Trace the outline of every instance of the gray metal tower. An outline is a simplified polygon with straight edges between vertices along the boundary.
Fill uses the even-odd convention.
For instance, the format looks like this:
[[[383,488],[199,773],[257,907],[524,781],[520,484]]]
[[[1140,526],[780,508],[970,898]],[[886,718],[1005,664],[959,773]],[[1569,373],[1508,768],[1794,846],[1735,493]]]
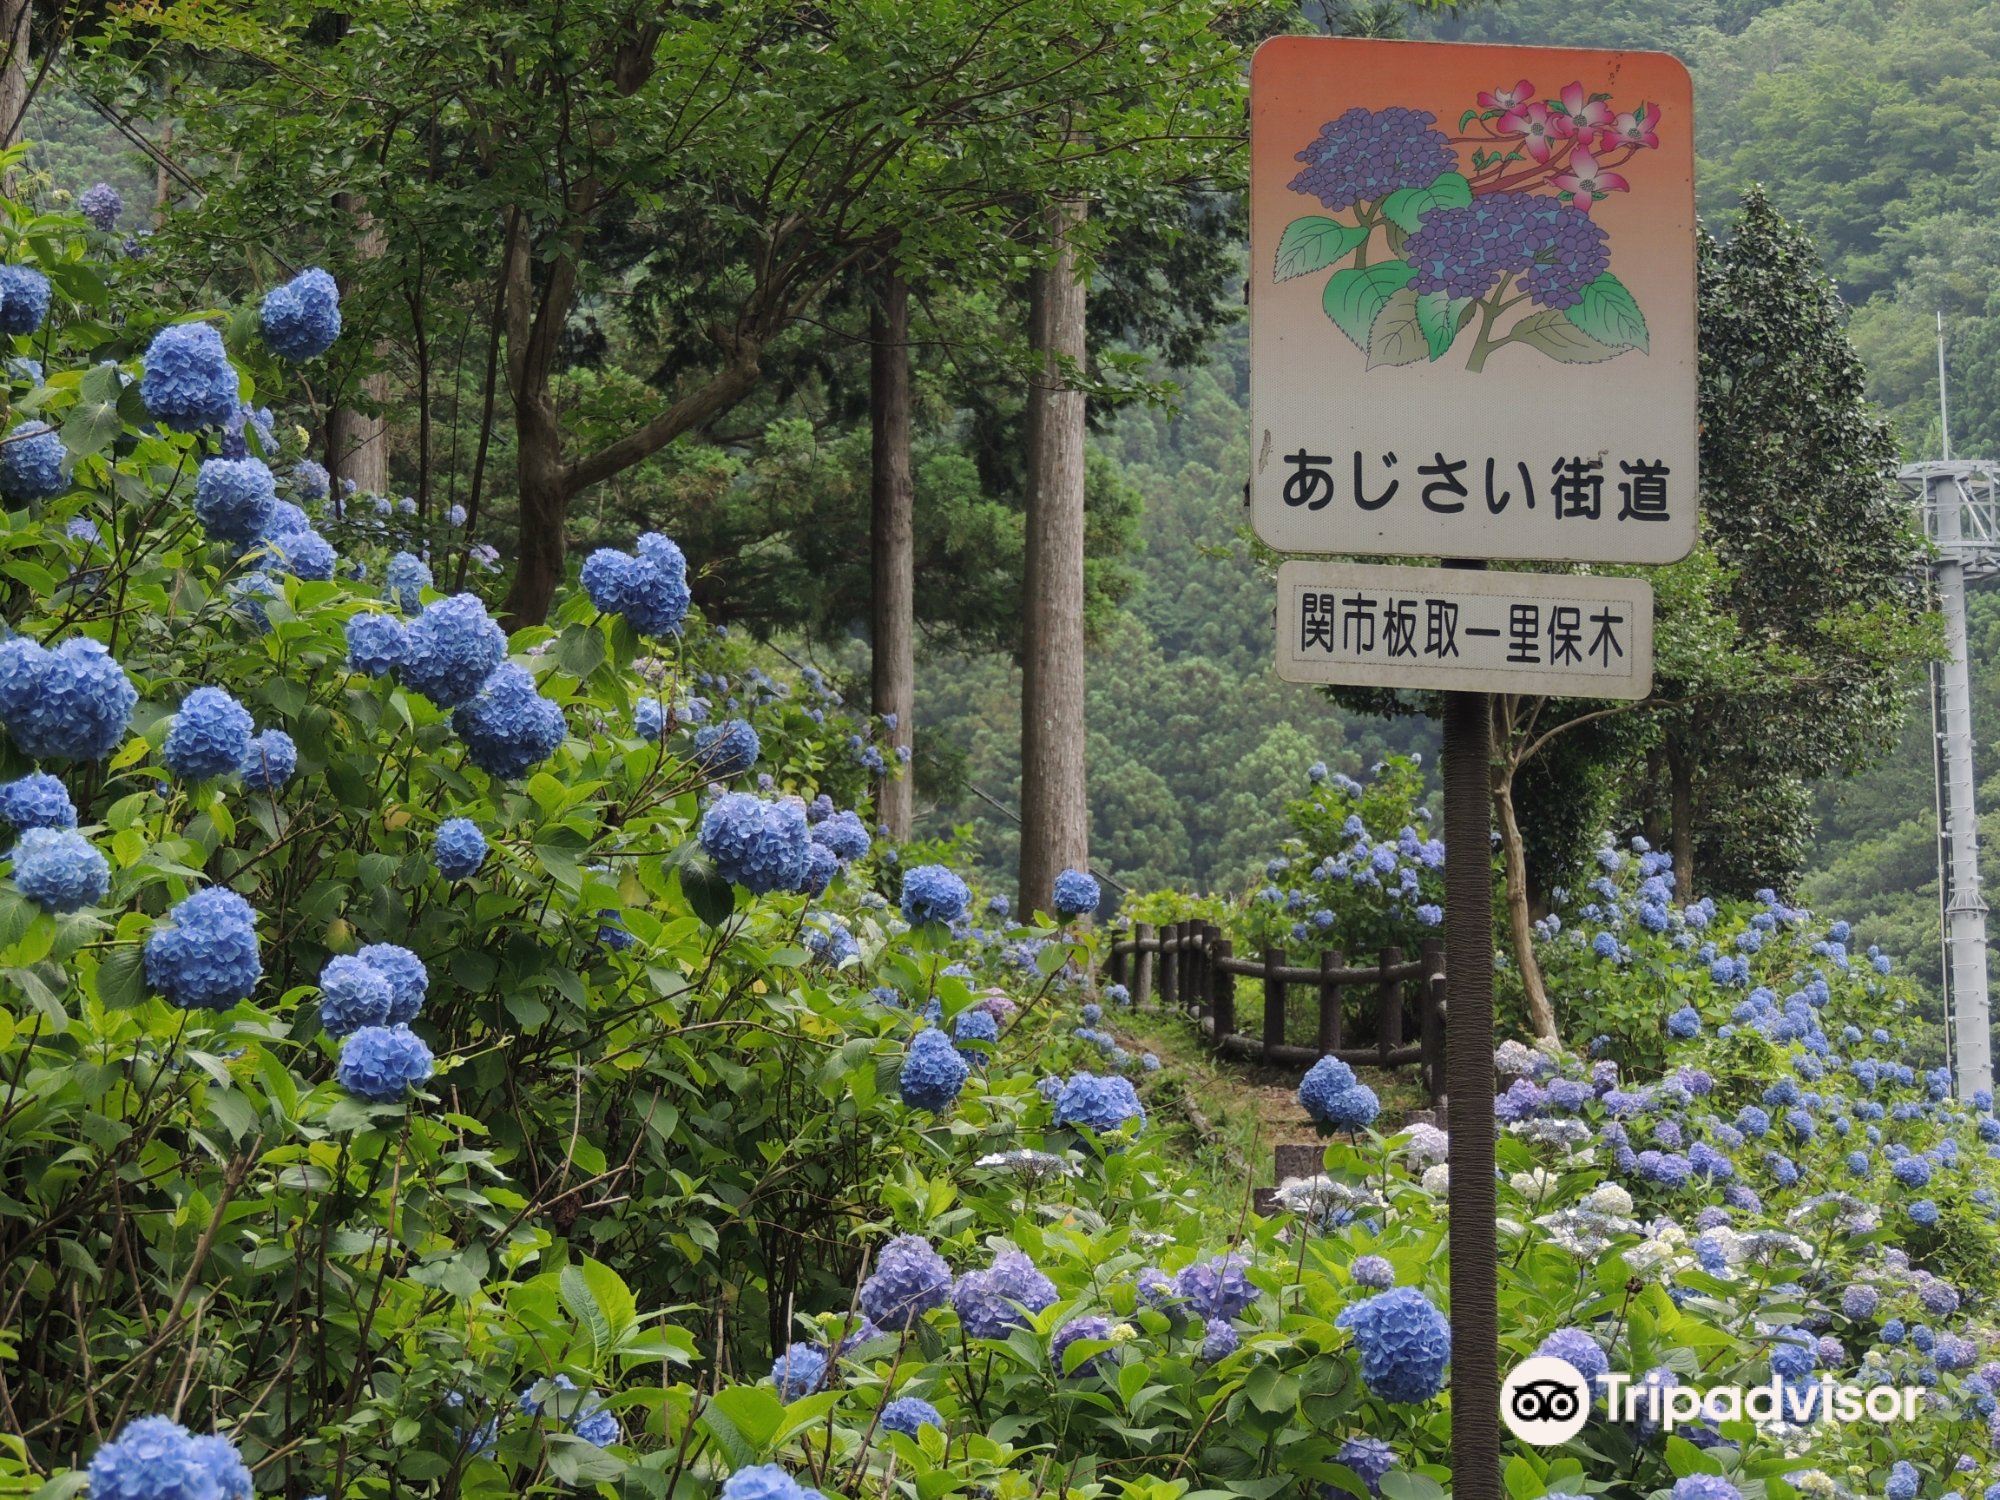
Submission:
[[[1935,550],[1931,568],[1945,626],[1947,657],[1931,669],[1940,809],[1940,884],[1944,942],[1943,979],[1954,1086],[1962,1100],[1993,1086],[1985,919],[1988,908],[1980,893],[1965,599],[1967,588],[2000,575],[2000,464],[1977,460],[1945,460],[1905,466],[1899,476],[1918,498],[1927,535]]]

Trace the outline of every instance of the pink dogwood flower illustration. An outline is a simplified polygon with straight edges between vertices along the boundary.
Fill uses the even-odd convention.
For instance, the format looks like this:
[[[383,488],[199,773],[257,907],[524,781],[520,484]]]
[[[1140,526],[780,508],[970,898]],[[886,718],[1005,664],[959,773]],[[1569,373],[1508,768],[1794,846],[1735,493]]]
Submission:
[[[1601,142],[1603,150],[1618,145],[1654,150],[1659,144],[1657,129],[1659,110],[1657,106],[1642,103],[1636,110],[1619,114],[1609,128],[1602,133]]]
[[[1535,96],[1532,82],[1524,78],[1520,80],[1514,88],[1480,92],[1477,96],[1478,106],[1483,110],[1499,109],[1505,111],[1514,110]]]
[[[1533,102],[1512,110],[1499,121],[1498,128],[1502,134],[1522,137],[1522,150],[1538,164],[1546,163],[1556,146],[1574,133],[1573,124],[1565,115],[1552,111],[1542,102]]]
[[[1629,182],[1621,175],[1600,166],[1588,149],[1580,146],[1574,152],[1569,163],[1569,170],[1554,175],[1551,180],[1555,186],[1573,195],[1574,205],[1588,212],[1593,203],[1611,192],[1629,191]]]
[[[1560,96],[1562,109],[1570,124],[1570,133],[1580,135],[1587,139],[1596,132],[1612,125],[1612,113],[1604,99],[1588,97],[1580,82],[1573,82],[1563,89]]]

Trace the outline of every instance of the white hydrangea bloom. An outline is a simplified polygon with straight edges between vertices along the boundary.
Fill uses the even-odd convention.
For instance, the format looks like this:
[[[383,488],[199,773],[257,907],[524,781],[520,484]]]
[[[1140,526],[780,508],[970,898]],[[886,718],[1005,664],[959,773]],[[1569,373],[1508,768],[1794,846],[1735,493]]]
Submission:
[[[1630,1217],[1634,1207],[1634,1202],[1630,1193],[1618,1183],[1604,1182],[1594,1189],[1582,1200],[1583,1206],[1596,1213],[1616,1218]]]
[[[1412,1126],[1398,1138],[1403,1152],[1412,1158],[1423,1161],[1439,1162],[1447,1159],[1449,1152],[1449,1138],[1447,1133],[1435,1126],[1425,1123],[1419,1123]]]
[[[1426,1169],[1421,1180],[1421,1185],[1426,1191],[1438,1196],[1443,1196],[1448,1192],[1449,1182],[1449,1167],[1445,1165],[1435,1165]]]

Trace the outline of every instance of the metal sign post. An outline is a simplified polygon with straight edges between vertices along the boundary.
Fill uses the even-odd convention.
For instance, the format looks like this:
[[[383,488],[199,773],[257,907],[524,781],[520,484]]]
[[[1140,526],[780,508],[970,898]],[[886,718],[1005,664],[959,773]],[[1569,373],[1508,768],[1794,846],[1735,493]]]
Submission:
[[[1257,536],[1283,554],[1663,565],[1687,555],[1697,539],[1696,327],[1691,84],[1684,66],[1663,54],[1282,36],[1260,46],[1251,68],[1251,517]],[[1453,1491],[1458,1500],[1502,1497],[1494,1167],[1490,692],[1637,699],[1651,692],[1652,591],[1636,579],[1290,562],[1280,572],[1278,673],[1291,680],[1437,690],[1443,692]]]

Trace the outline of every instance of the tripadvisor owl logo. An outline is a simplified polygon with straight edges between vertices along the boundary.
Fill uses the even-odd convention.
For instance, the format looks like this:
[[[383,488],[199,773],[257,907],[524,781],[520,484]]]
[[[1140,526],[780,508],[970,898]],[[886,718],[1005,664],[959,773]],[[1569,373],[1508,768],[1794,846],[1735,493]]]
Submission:
[[[1811,1421],[1892,1423],[1914,1419],[1922,1391],[1921,1387],[1861,1386],[1830,1380],[1785,1382],[1775,1376],[1764,1385],[1702,1387],[1639,1379],[1614,1371],[1601,1376],[1597,1388],[1608,1420],[1670,1429],[1699,1422],[1737,1422],[1802,1424]],[[1554,1356],[1534,1356],[1516,1366],[1501,1385],[1502,1422],[1517,1439],[1534,1446],[1555,1446],[1574,1438],[1592,1417],[1593,1386],[1573,1364]]]

